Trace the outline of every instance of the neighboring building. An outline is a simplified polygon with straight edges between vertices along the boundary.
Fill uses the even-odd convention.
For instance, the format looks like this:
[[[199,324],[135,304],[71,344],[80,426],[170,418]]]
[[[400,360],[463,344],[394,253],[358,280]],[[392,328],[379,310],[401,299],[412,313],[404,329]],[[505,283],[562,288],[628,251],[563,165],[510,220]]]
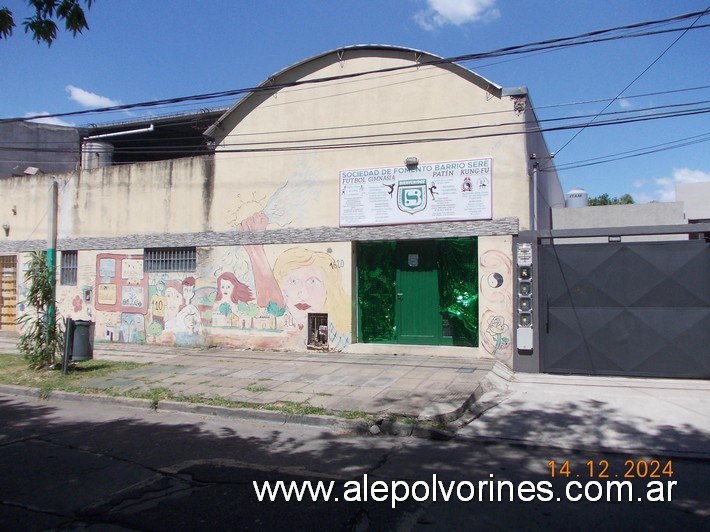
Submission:
[[[552,209],[552,225],[554,230],[571,229],[585,229],[618,228],[678,225],[687,224],[683,202],[652,202],[643,204],[579,206]],[[616,236],[556,239],[556,243],[562,244],[607,242],[611,239],[618,242],[677,240],[688,240],[688,235],[668,235]]]
[[[676,184],[676,202],[653,202],[637,204],[588,206],[588,194],[582,189],[572,189],[566,195],[565,206],[552,208],[552,230],[589,230],[609,228],[613,234],[613,228],[643,228],[643,235],[616,236],[612,234],[579,238],[556,238],[555,243],[561,244],[615,242],[638,242],[678,240],[688,240],[688,234],[649,234],[653,227],[675,226],[710,222],[710,182]],[[690,233],[690,239],[698,239],[698,233]]]
[[[384,46],[356,46],[321,54],[279,72],[213,122],[201,143],[215,154],[102,167],[51,176],[60,182],[58,229],[59,266],[58,307],[63,316],[94,320],[97,340],[189,345],[218,344],[244,349],[302,350],[308,346],[339,351],[364,350],[406,352],[404,346],[443,345],[469,356],[493,356],[511,366],[514,344],[516,266],[514,260],[514,240],[520,231],[551,228],[551,207],[565,202],[554,167],[538,174],[532,163],[550,157],[525,88],[506,90],[464,68],[417,50]],[[0,224],[7,219],[11,233],[0,237],[0,255],[16,259],[18,279],[26,252],[44,247],[49,176],[1,179]]]
[[[12,176],[19,177],[38,174],[57,174],[112,165],[167,160],[212,153],[213,145],[202,133],[223,113],[224,108],[172,115],[83,127],[60,126],[28,121],[0,121],[0,179]]]
[[[0,179],[11,176],[21,177],[34,175],[38,173],[61,173],[74,171],[78,168],[80,148],[81,143],[79,130],[75,128],[30,122],[4,122],[0,120]]]
[[[676,201],[681,201],[684,205],[684,209],[687,220],[689,224],[706,223],[710,223],[710,181],[705,182],[689,183],[682,183],[676,184],[675,190],[676,196]],[[705,238],[710,240],[710,234],[705,233]],[[697,234],[693,236],[697,239]]]

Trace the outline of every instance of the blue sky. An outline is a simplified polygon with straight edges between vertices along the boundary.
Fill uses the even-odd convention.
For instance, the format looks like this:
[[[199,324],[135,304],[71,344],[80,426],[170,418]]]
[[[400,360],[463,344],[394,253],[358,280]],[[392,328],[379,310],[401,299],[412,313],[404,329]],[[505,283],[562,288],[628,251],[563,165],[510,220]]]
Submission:
[[[444,57],[491,51],[495,49],[706,10],[708,0],[305,0],[282,0],[96,0],[88,14],[90,29],[75,39],[63,32],[51,47],[37,44],[19,26],[8,40],[1,40],[0,118],[70,112],[116,104],[127,104],[256,86],[284,67],[325,51],[353,44],[384,44],[411,47]],[[468,62],[462,64],[503,87],[527,86],[539,119],[596,114],[625,89],[606,111],[632,111],[649,116],[651,107],[710,101],[710,27],[683,33],[673,33],[594,44],[527,55]],[[574,140],[575,130],[545,133],[549,149],[557,154],[555,158],[564,190],[582,186],[593,196],[606,192],[615,197],[630,192],[638,202],[674,200],[673,187],[676,182],[710,181],[710,121],[707,113],[690,116],[584,129]],[[62,118],[66,123],[78,125],[129,120],[136,115],[122,112]],[[19,20],[28,15],[25,0],[0,0]],[[640,151],[656,153],[582,167],[594,158],[631,155]],[[165,107],[152,112],[170,114],[195,109],[195,105]],[[214,100],[196,107],[227,107],[235,100]],[[697,23],[710,24],[710,13]],[[690,145],[673,149],[658,149],[686,143]],[[698,103],[692,108],[707,107],[708,103]]]

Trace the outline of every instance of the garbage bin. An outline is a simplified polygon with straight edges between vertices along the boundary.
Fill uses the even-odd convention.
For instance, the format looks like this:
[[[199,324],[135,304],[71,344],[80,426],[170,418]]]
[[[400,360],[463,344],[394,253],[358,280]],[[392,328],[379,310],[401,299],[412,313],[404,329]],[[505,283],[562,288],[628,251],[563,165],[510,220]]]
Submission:
[[[72,360],[78,362],[93,359],[94,322],[86,320],[75,320],[74,325],[72,355]]]

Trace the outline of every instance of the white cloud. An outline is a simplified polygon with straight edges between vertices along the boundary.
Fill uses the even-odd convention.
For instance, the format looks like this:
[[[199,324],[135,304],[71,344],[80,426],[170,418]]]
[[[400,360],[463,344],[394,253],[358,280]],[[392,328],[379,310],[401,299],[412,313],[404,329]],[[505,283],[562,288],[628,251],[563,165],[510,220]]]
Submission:
[[[675,201],[675,185],[678,183],[690,183],[710,181],[710,172],[698,170],[692,170],[688,168],[678,168],[673,170],[672,176],[660,178],[655,180],[656,185],[660,187],[655,191],[655,195],[659,201]]]
[[[415,21],[426,30],[431,31],[448,24],[459,26],[470,22],[494,20],[499,17],[500,13],[496,6],[496,0],[427,0],[428,8],[415,13]]]
[[[42,123],[52,125],[62,126],[69,127],[73,127],[76,125],[73,123],[67,122],[57,117],[48,117],[44,118],[45,115],[49,115],[49,113],[45,111],[41,112],[31,112],[25,113],[24,117],[40,117],[38,118],[33,118],[30,122]]]
[[[656,198],[648,194],[644,193],[634,193],[632,196],[634,200],[634,202],[638,204],[647,203],[653,202],[658,200]]]
[[[95,108],[108,107],[120,105],[120,101],[111,99],[107,97],[99,95],[71,85],[66,86],[66,90],[69,94],[69,98],[83,106],[89,108]]]
[[[623,98],[618,100],[619,106],[623,109],[628,109],[634,107],[634,105],[630,100]]]

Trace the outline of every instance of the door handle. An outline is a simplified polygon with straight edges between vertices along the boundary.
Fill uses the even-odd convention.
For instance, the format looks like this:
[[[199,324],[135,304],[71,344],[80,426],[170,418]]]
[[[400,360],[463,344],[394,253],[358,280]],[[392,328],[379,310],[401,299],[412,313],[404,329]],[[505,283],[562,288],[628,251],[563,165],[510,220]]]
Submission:
[[[398,300],[403,300],[403,298],[404,294],[402,293],[397,293],[396,296]]]

